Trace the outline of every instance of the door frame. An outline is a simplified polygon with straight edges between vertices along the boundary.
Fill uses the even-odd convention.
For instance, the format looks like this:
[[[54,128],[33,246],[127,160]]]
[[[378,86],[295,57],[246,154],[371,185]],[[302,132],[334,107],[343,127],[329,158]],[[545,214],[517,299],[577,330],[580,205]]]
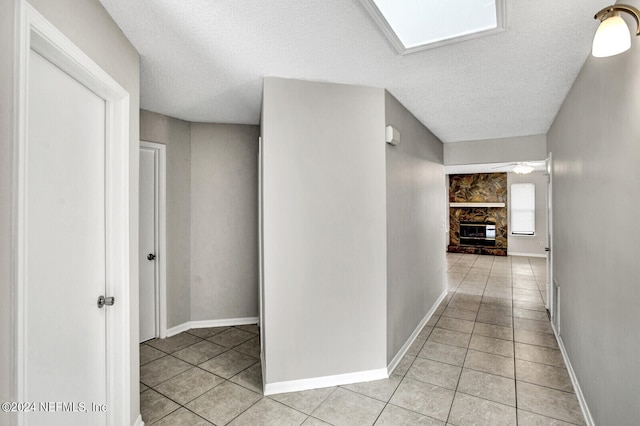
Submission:
[[[264,227],[263,183],[264,179],[263,172],[264,165],[263,164],[264,142],[262,136],[259,136],[258,141],[258,226],[259,268],[258,272],[259,284],[258,294],[259,298],[259,312],[258,321],[260,341],[260,355],[261,365],[262,383],[266,383],[266,373],[265,350],[266,345],[265,341],[265,337],[264,298],[265,300],[264,291]]]
[[[554,286],[553,273],[553,195],[553,167],[552,152],[549,152],[546,161],[547,191],[547,244],[546,248],[547,256],[547,281],[546,285],[547,295],[547,307],[550,317],[552,326],[559,327],[556,295]]]
[[[130,277],[130,238],[129,113],[129,93],[25,0],[18,0],[17,5],[17,47],[16,52],[17,74],[16,87],[15,180],[15,211],[14,234],[15,266],[14,276],[15,312],[15,395],[17,401],[26,401],[26,346],[25,338],[26,300],[25,296],[26,250],[26,220],[29,207],[26,202],[27,181],[26,176],[27,167],[26,156],[27,145],[29,53],[31,48],[105,100],[106,111],[105,158],[106,281],[105,286],[106,295],[116,297],[116,304],[106,312],[106,367],[107,425],[128,425],[132,419],[131,406],[131,308],[130,304],[132,283]],[[24,425],[25,419],[22,413],[18,413],[17,424]]]
[[[157,153],[157,166],[155,175],[156,179],[156,189],[155,206],[156,224],[155,231],[157,238],[155,250],[156,252],[156,281],[155,285],[156,291],[156,329],[159,335],[156,337],[167,338],[166,278],[167,270],[166,227],[166,145],[158,143],[140,140],[140,147],[155,150]]]

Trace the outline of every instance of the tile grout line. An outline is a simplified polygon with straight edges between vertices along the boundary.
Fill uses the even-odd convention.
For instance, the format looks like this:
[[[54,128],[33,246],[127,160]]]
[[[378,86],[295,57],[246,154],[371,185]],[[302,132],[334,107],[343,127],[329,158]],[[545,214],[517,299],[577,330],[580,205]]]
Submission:
[[[450,407],[449,407],[446,420],[445,419],[445,423],[448,423],[449,419],[451,416],[451,412],[453,408],[453,404],[455,400],[456,395],[460,380],[468,352],[468,345],[470,344],[467,344],[467,348],[465,350],[465,358],[462,363],[456,384],[456,388],[453,391],[453,396]],[[452,297],[447,305],[447,308],[451,302],[452,299],[453,301],[453,295]],[[475,319],[474,321],[474,328],[475,326]],[[471,340],[471,336],[470,334],[470,338]],[[457,294],[457,289],[456,292]]]
[[[515,367],[515,344],[517,343],[515,340],[515,321],[516,317],[514,311],[516,308],[513,307],[514,298],[513,300],[513,278],[511,278],[511,304],[512,338],[511,342],[514,352],[513,350],[514,369]],[[539,347],[546,349],[553,350],[557,349],[536,345],[532,345],[528,343],[524,343],[522,344]],[[553,367],[560,368],[552,365],[541,363],[534,361],[529,361],[525,360],[525,361],[535,363],[541,365],[549,366]],[[546,322],[535,319],[525,317],[524,319],[532,321]],[[546,333],[541,333],[534,330],[530,331],[542,334]],[[515,369],[514,372],[514,377],[513,379],[515,384]],[[544,302],[543,298],[540,298],[540,301]],[[472,272],[472,268],[469,271],[470,274]],[[550,389],[558,390],[559,389],[549,388]],[[483,295],[483,301],[484,299],[484,293]],[[475,331],[475,325],[474,328]],[[516,396],[517,399],[517,393]]]
[[[519,422],[518,413],[518,392],[516,366],[516,350],[515,345],[516,347],[515,336],[515,321],[513,303],[513,294],[512,297],[512,320],[513,324],[512,331],[513,347],[514,379],[514,394],[515,406],[516,426]],[[510,281],[513,289],[513,275]]]
[[[420,357],[419,355],[424,348],[428,340],[431,336],[435,328],[446,330],[450,330],[437,325],[442,317],[449,318],[453,320],[458,320],[465,321],[464,319],[460,318],[445,316],[444,311],[451,306],[457,295],[466,295],[475,297],[479,296],[480,300],[478,309],[475,313],[475,317],[473,323],[473,327],[471,331],[469,339],[472,340],[476,326],[476,324],[480,324],[495,325],[488,323],[481,323],[477,321],[477,317],[483,305],[490,306],[504,306],[499,304],[495,305],[491,303],[485,303],[484,300],[486,291],[489,284],[489,280],[495,262],[492,262],[487,279],[484,283],[483,289],[481,294],[469,293],[465,293],[464,289],[460,292],[457,291],[467,277],[477,271],[474,268],[479,259],[483,258],[476,255],[473,263],[468,267],[467,272],[465,272],[462,279],[456,287],[455,289],[449,289],[447,281],[447,294],[446,301],[443,307],[442,312],[438,315],[438,319],[433,326],[430,327],[431,329],[425,337],[424,341],[411,362],[408,366],[405,372],[401,377],[400,381],[389,397],[386,402],[383,400],[378,399],[357,391],[344,388],[343,389],[356,394],[379,401],[384,403],[384,405],[376,417],[375,421],[378,421],[389,405],[395,405],[390,402],[396,394],[403,380],[407,378],[407,374],[414,365],[418,357],[422,358],[431,359],[427,357]],[[515,324],[516,316],[514,310],[516,309],[513,305],[514,301],[513,288],[513,274],[510,274],[511,294],[511,315],[512,329],[511,331],[512,341],[511,345],[513,349],[514,376],[513,380],[515,393],[516,404],[515,408],[516,412],[516,421],[518,421],[517,392],[517,384],[515,367],[516,359],[515,348],[517,342],[515,340]],[[230,422],[233,421],[256,405],[263,399],[267,398],[284,406],[302,414],[306,417],[305,421],[311,418],[317,419],[312,414],[330,398],[341,386],[336,386],[336,388],[321,401],[311,414],[304,413],[279,401],[264,395],[259,400],[252,404],[234,417]],[[468,396],[468,394],[459,390],[459,386],[462,374],[466,367],[464,365],[467,359],[470,348],[470,341],[469,341],[465,349],[465,353],[457,380],[453,399],[447,415],[447,421],[450,420],[456,393],[460,393]],[[199,368],[207,373],[214,374],[199,367],[199,365],[195,365],[181,359],[172,354],[199,343],[203,340],[209,340],[199,336],[195,336],[201,340],[171,353],[167,353],[154,347],[149,345],[150,347],[166,354],[157,359],[165,358],[167,355],[187,363],[193,368]],[[255,392],[241,385],[231,382],[232,379],[243,372],[256,365],[255,363],[239,371],[228,379],[222,378],[222,382],[212,388],[212,389],[226,382],[229,382],[235,384],[253,392]],[[182,407],[186,410],[192,413],[199,418],[203,418],[203,417],[185,407],[184,405],[177,403],[179,407],[166,415],[160,419],[158,419],[153,423],[161,421],[164,418],[174,413]],[[557,350],[557,349],[550,347],[521,342],[521,344],[531,346],[552,350]],[[542,363],[536,361],[522,360],[524,361],[549,367],[560,368],[554,365]],[[538,386],[565,393],[571,393],[562,390],[532,383],[532,385]],[[449,269],[456,265],[465,256],[461,256],[447,269],[447,273],[449,273]],[[544,321],[523,317],[516,317],[527,321],[546,322],[548,321]],[[215,356],[219,356],[239,346],[238,345],[227,348],[224,352],[223,352]],[[494,403],[498,403],[496,401],[472,395],[471,396]],[[424,416],[424,414],[402,407],[407,411]],[[547,334],[549,333],[544,333],[534,330],[527,330],[530,332],[538,334]],[[495,355],[502,355],[497,353],[485,352],[484,350],[480,350],[480,352]],[[149,386],[149,388],[163,396],[163,394],[159,392],[153,387]],[[450,363],[436,360],[431,360],[449,365]],[[509,263],[510,271],[513,271],[513,264]],[[533,412],[534,414],[554,418],[549,416],[544,415]],[[166,380],[157,385],[158,386],[174,377]],[[504,377],[494,373],[493,375],[500,377]],[[508,341],[509,340],[496,338],[495,339]],[[529,311],[534,312],[537,310],[532,309]],[[447,346],[444,342],[439,344]],[[171,398],[167,397],[171,401],[175,402]],[[479,371],[481,370],[468,369],[475,371]],[[451,331],[460,332],[457,330],[451,330]],[[490,374],[492,373],[481,372],[486,374]],[[193,399],[196,399],[203,395],[201,395]],[[543,303],[544,305],[544,299],[541,298]],[[456,366],[455,363],[450,365]],[[530,262],[530,258],[526,260]],[[495,324],[496,326],[500,326],[499,324]],[[184,332],[188,334],[188,330]],[[211,391],[209,389],[205,393]],[[427,417],[432,418],[431,416],[425,416]],[[430,385],[437,386],[430,383]],[[183,374],[185,372],[177,374]],[[523,383],[529,383],[528,381]],[[506,405],[499,403],[497,404]],[[526,310],[526,308],[521,308]],[[244,344],[245,342],[239,344]],[[528,412],[528,410],[523,410]],[[216,336],[214,335],[209,337]],[[532,265],[530,265],[531,269]],[[482,275],[484,275],[483,271]],[[214,357],[210,359],[216,358]],[[142,392],[148,391],[146,390]]]
[[[402,382],[406,376],[406,374],[409,370],[415,361],[418,357],[418,355],[416,355],[413,360],[411,364],[407,370],[402,376],[402,378],[400,382],[394,391],[389,399],[385,404],[385,406],[381,412],[380,415],[382,414],[388,405],[393,405],[393,406],[401,408],[410,412],[426,417],[440,421],[438,420],[440,419],[435,419],[435,417],[429,416],[410,409],[405,407],[396,406],[390,402],[400,386]],[[442,387],[442,386],[435,385],[431,383],[425,382],[422,381],[417,379],[411,378],[409,376],[409,379],[419,381],[419,382],[428,384],[433,386]],[[427,340],[435,328],[435,326],[434,326],[427,337]],[[436,360],[432,360],[428,358],[424,358],[420,357],[420,358],[438,362],[440,362]],[[442,362],[448,365],[457,366],[455,365]],[[423,348],[426,343],[427,343],[426,339],[423,345]],[[451,301],[447,302],[447,307],[450,302]],[[442,389],[446,389],[448,388],[444,388]],[[450,346],[452,345],[447,345]]]
[[[513,295],[512,288],[513,282],[512,275],[510,275],[511,293],[512,294],[511,301],[511,309],[512,331],[512,338],[515,339],[514,333],[515,327],[513,315]],[[513,357],[512,357],[514,364],[513,379],[514,385],[514,394],[515,392],[515,346],[515,342],[513,339],[511,342],[513,350]],[[462,372],[465,369],[464,364],[470,348],[468,348],[465,357],[465,361],[456,387],[456,393],[458,392],[458,388]],[[488,278],[485,287],[485,289],[481,297],[480,308],[478,311],[478,315],[483,304],[482,300],[484,300],[484,292],[486,292],[486,287],[488,284]],[[514,396],[516,400],[516,406],[514,407],[516,416],[516,425],[517,423],[517,392]],[[477,398],[489,401],[495,403],[495,401],[488,400],[488,399],[475,396]],[[490,352],[480,351],[482,352],[497,355],[501,354],[494,354]],[[451,409],[447,420],[448,421],[451,413]],[[496,376],[504,377],[505,376],[497,375]],[[482,372],[489,375],[490,373]],[[461,393],[466,395],[466,393],[462,392]],[[499,404],[501,405],[510,406],[503,404]],[[478,323],[477,318],[475,322]],[[475,371],[479,370],[469,369]],[[510,358],[509,356],[504,358]],[[475,329],[475,324],[474,325],[474,331]],[[512,379],[507,377],[506,377],[508,379]]]
[[[192,367],[187,370],[183,371],[154,385],[154,387],[148,385],[142,382],[146,387],[153,388],[165,383],[184,373],[192,368],[198,368],[208,373],[215,375],[220,378],[224,380],[230,380],[223,377],[217,375],[205,369],[200,367],[200,365],[228,352],[234,348],[231,348],[226,348],[226,350],[218,354],[213,357],[206,360],[201,363],[196,365],[175,356],[168,354],[150,362],[143,365],[146,365],[166,357],[169,356],[175,359],[185,363]],[[244,369],[237,373],[238,374],[243,371],[252,366],[256,364],[255,363],[250,366]],[[234,374],[231,378],[236,376]],[[244,355],[251,356],[246,354]]]
[[[188,364],[192,367],[176,375],[155,385],[158,386],[169,381],[178,376],[194,368],[197,368],[203,371],[221,379],[221,382],[192,399],[186,403],[182,404],[161,392],[154,387],[144,384],[149,388],[141,393],[147,392],[150,389],[167,399],[178,405],[178,408],[168,413],[159,419],[155,420],[152,424],[154,424],[182,408],[207,421],[210,421],[189,409],[186,405],[199,398],[213,389],[227,382],[241,387],[251,392],[258,394],[257,392],[242,385],[234,382],[230,380],[258,363],[260,360],[241,370],[228,379],[217,375],[200,367],[204,363],[221,355],[228,352],[254,338],[255,336],[248,339],[234,346],[229,347],[225,347],[226,350],[205,361],[197,365],[195,365],[182,359],[172,355],[172,354],[202,342],[203,341],[210,341],[207,339],[233,328],[246,332],[246,330],[241,329],[231,326],[220,332],[212,335],[207,338],[203,338],[192,334],[187,331],[182,332],[198,338],[200,340],[182,348],[176,350],[170,353],[165,352],[150,345],[149,346],[172,357]],[[233,421],[237,417],[252,407],[266,397],[260,394],[261,398],[229,421]],[[244,354],[253,358],[255,358],[252,355]],[[158,358],[159,359],[164,358],[165,356]],[[224,346],[222,345],[216,344],[219,346]],[[209,342],[215,344],[215,342]],[[144,364],[148,364],[154,361]]]
[[[337,389],[341,386],[337,385],[334,390],[327,395],[312,411],[308,416],[309,417],[307,418],[312,417],[326,423],[328,423],[323,420],[316,417],[313,417],[313,414],[317,411],[319,407],[327,401],[337,390]]]
[[[446,422],[444,423],[448,423],[450,418],[453,407],[461,378],[469,351],[470,340],[471,340],[473,333],[473,329],[475,329],[475,325],[476,321],[474,319],[474,326],[471,333],[469,341],[466,348],[465,355],[460,372],[456,385],[454,392],[452,401],[448,411]],[[480,307],[482,303],[483,294],[480,298]],[[476,312],[476,319],[478,314]],[[486,283],[485,286],[486,289]],[[483,292],[484,295],[484,289]],[[492,264],[493,266],[493,261]],[[488,281],[488,276],[487,279]]]

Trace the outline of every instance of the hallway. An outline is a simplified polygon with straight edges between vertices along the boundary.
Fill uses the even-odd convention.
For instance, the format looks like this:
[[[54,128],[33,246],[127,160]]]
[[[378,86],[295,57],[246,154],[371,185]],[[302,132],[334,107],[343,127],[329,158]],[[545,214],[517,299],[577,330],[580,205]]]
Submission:
[[[479,256],[447,253],[448,294],[389,379],[372,382],[263,397],[261,393],[261,374],[256,326],[228,327],[192,330],[164,340],[153,340],[140,345],[141,383],[141,410],[145,424],[164,425],[402,425],[554,425],[585,424],[544,307],[546,264],[543,258]]]

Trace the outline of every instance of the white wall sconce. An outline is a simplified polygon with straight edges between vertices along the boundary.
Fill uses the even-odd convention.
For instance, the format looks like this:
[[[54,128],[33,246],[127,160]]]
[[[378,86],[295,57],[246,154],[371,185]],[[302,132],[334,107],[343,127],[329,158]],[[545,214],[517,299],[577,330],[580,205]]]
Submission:
[[[622,4],[617,4],[605,8],[600,11],[593,17],[601,21],[594,37],[592,48],[592,55],[595,57],[607,57],[616,55],[629,49],[631,44],[629,29],[624,21],[620,16],[620,11],[630,14],[636,20],[636,36],[640,36],[640,11],[634,7]]]

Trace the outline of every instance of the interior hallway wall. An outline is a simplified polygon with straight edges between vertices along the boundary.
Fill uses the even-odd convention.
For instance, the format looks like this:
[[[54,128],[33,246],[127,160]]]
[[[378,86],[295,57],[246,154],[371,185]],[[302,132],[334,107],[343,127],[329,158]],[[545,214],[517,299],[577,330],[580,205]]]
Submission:
[[[385,192],[384,89],[274,78],[265,78],[263,104],[263,189],[264,293],[266,384],[316,378],[351,373],[386,372],[386,197]]]
[[[191,320],[191,285],[190,281],[191,255],[190,233],[191,229],[191,158],[190,123],[185,121],[141,109],[140,114],[140,139],[144,141],[155,142],[166,145],[166,247],[167,275],[166,279],[167,295],[167,328],[175,327]]]
[[[544,160],[547,156],[546,143],[547,145],[546,135],[533,135],[527,136],[493,139],[466,141],[448,143],[444,144],[444,165],[450,165],[479,164],[503,162]]]
[[[258,317],[258,148],[259,126],[249,125],[191,123],[191,320],[219,320]]]
[[[129,173],[130,177],[130,253],[138,253],[138,231],[139,119],[139,56],[137,52],[102,6],[98,0],[29,0],[30,4],[122,86],[129,93],[130,155]],[[11,285],[13,278],[11,228],[11,214],[14,196],[12,179],[14,114],[13,107],[14,62],[13,49],[15,40],[14,25],[14,2],[10,0],[0,0],[0,189],[0,275],[0,342],[0,392],[4,401],[15,400],[10,395],[4,396],[13,386],[13,320],[11,316],[14,295]],[[138,344],[138,263],[134,256],[130,266],[130,282],[131,318],[130,345],[135,348]],[[139,366],[138,351],[131,353],[130,371],[131,423],[135,421],[139,413]],[[9,421],[9,417],[2,413],[0,419],[3,425]]]
[[[636,226],[640,202],[638,195],[640,180],[640,39],[632,37],[631,50],[616,56],[607,58],[588,57],[548,133],[549,150],[553,153],[553,231],[554,278],[560,287],[560,333],[595,423],[599,425],[637,425],[640,417],[640,370],[637,363],[640,350],[640,317],[637,312],[640,299],[640,264],[635,243],[640,240],[640,227]],[[640,8],[640,1],[634,0],[630,4]],[[630,18],[627,23],[635,29],[635,24]]]
[[[445,210],[447,199],[443,161],[443,144],[402,105],[389,93],[385,91],[385,106],[386,124],[398,129],[401,135],[401,142],[398,146],[386,145],[387,231],[387,363],[390,363],[446,288],[445,275]]]

